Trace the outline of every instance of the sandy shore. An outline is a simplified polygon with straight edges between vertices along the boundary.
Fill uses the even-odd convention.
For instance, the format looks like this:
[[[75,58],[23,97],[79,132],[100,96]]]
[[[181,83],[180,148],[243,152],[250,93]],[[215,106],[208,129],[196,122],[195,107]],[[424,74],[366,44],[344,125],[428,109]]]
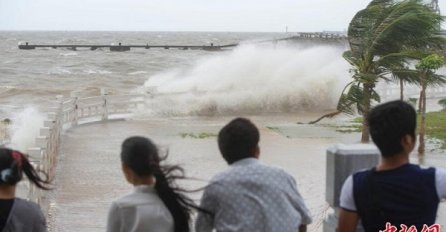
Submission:
[[[131,187],[125,181],[120,170],[119,151],[121,142],[127,137],[133,135],[142,135],[152,138],[164,151],[169,150],[169,162],[182,165],[185,169],[188,176],[199,179],[186,181],[182,184],[190,188],[203,187],[213,175],[228,167],[218,153],[215,135],[221,127],[231,119],[226,117],[219,118],[199,118],[153,119],[141,121],[117,121],[100,124],[83,125],[67,131],[63,136],[56,181],[56,189],[52,194],[51,212],[53,216],[50,221],[51,231],[103,231],[105,226],[108,207],[113,200],[130,191]],[[309,231],[322,231],[322,221],[327,212],[328,205],[325,201],[325,152],[328,147],[338,143],[350,143],[359,139],[359,135],[355,133],[345,134],[335,132],[333,128],[319,125],[299,125],[293,122],[307,120],[293,117],[263,117],[259,116],[251,118],[258,126],[261,132],[261,160],[268,164],[280,166],[293,175],[297,181],[299,190],[303,196],[314,217],[314,223],[309,227]],[[446,167],[446,157],[435,156],[432,162],[436,165]],[[197,135],[201,133],[205,134],[204,138],[197,138],[188,135]],[[199,199],[200,193],[192,197]],[[444,212],[440,217],[446,219]],[[428,156],[426,163],[431,162]],[[446,212],[442,203],[442,211]]]

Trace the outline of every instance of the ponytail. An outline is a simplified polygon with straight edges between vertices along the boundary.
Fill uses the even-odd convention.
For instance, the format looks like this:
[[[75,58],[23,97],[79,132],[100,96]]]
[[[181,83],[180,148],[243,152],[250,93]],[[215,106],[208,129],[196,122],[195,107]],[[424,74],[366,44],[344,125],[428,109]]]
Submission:
[[[23,164],[22,169],[29,181],[36,185],[39,188],[45,190],[50,190],[52,189],[48,186],[50,185],[50,181],[47,174],[46,173],[42,171],[38,172],[31,164],[26,157],[23,156],[23,154],[22,153],[23,158]],[[44,180],[39,173],[40,173],[45,176]]]
[[[174,220],[174,232],[190,232],[189,224],[191,217],[192,210],[197,208],[193,201],[182,193],[180,192],[187,192],[175,185],[174,180],[177,179],[184,179],[184,171],[181,167],[177,166],[158,166],[154,168],[154,175],[156,179],[155,188],[157,191],[159,196],[168,209],[172,215]],[[174,172],[180,172],[181,175],[173,175]]]
[[[41,189],[48,190],[52,189],[47,185],[50,185],[47,174],[41,171],[39,172],[33,167],[25,155],[20,152],[13,150],[5,148],[0,148],[0,169],[1,171],[0,182],[9,185],[15,185],[23,178],[23,172],[27,176],[28,180]],[[44,180],[41,176],[40,173],[45,176]]]

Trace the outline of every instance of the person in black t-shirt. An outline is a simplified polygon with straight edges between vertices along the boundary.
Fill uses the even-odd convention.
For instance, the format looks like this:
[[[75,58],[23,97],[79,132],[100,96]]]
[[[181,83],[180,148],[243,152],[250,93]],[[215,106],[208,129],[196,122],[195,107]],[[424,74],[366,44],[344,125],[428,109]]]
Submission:
[[[50,184],[48,179],[43,179],[33,167],[28,160],[25,155],[17,151],[5,148],[0,148],[0,231],[29,232],[27,231],[42,232],[46,231],[46,224],[44,215],[37,204],[20,198],[16,198],[16,185],[22,178],[24,172],[30,182],[41,189],[48,190]]]
[[[340,214],[338,231],[345,232],[355,232],[357,224],[360,219],[366,232],[389,231],[435,231],[439,230],[439,225],[435,224],[436,220],[439,201],[446,198],[446,168],[423,168],[409,162],[409,155],[416,145],[416,113],[413,107],[404,101],[392,101],[377,106],[371,110],[367,118],[371,136],[373,141],[381,152],[381,161],[376,167],[355,173],[346,180],[342,188],[340,199]]]

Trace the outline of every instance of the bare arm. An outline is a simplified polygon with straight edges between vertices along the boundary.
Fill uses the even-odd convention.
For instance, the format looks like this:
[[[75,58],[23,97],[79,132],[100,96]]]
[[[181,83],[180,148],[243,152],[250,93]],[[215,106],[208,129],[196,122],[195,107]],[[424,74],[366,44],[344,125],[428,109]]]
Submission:
[[[298,232],[306,232],[307,230],[307,225],[300,225],[299,228]]]
[[[356,230],[357,224],[359,220],[359,216],[356,212],[344,210],[345,209],[341,209],[340,212],[339,221],[337,231],[348,232],[355,232]]]

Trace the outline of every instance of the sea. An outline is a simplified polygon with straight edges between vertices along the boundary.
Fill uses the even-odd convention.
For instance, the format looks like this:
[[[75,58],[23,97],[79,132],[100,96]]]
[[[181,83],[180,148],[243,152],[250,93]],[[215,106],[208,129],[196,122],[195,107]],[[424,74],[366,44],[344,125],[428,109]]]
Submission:
[[[291,37],[292,33],[247,33],[225,32],[91,32],[1,31],[0,39],[0,120],[8,119],[13,122],[8,133],[17,147],[24,149],[32,145],[35,135],[29,131],[37,131],[54,99],[59,95],[69,97],[74,94],[80,97],[98,96],[103,88],[109,94],[128,94],[153,92],[173,95],[169,98],[164,98],[141,112],[137,117],[201,116],[251,114],[323,112],[334,108],[340,92],[349,79],[349,65],[340,57],[346,46],[333,46],[326,44],[301,44],[287,41],[278,43],[264,42],[270,40]],[[75,51],[68,49],[38,48],[34,50],[20,50],[17,45],[26,43],[33,44],[59,44],[142,45],[222,45],[238,43],[239,47],[218,51],[167,49],[150,49],[136,48],[126,52],[112,52],[105,48],[92,51],[87,48]]]
[[[159,92],[207,92],[213,96],[207,96],[229,111],[243,110],[247,112],[293,112],[312,109],[316,106],[320,109],[332,108],[336,99],[331,99],[347,80],[349,67],[340,55],[345,48],[320,45],[311,46],[288,43],[261,43],[261,41],[288,37],[293,34],[279,33],[193,32],[36,32],[1,31],[0,39],[0,117],[7,117],[25,106],[39,106],[58,95],[68,96],[75,91],[81,96],[99,95],[101,87],[114,94],[125,94],[134,92],[148,86],[156,86]],[[145,49],[135,48],[128,52],[111,52],[105,48],[92,51],[87,48],[74,51],[67,49],[38,48],[34,50],[20,50],[17,45],[27,43],[32,44],[94,44],[117,45],[117,43],[139,45],[220,45],[240,43],[240,47],[216,52],[199,50],[163,49]],[[247,105],[236,105],[230,103],[240,100]],[[223,103],[219,92],[223,94],[227,102]],[[177,112],[181,114],[188,114],[192,112]]]

